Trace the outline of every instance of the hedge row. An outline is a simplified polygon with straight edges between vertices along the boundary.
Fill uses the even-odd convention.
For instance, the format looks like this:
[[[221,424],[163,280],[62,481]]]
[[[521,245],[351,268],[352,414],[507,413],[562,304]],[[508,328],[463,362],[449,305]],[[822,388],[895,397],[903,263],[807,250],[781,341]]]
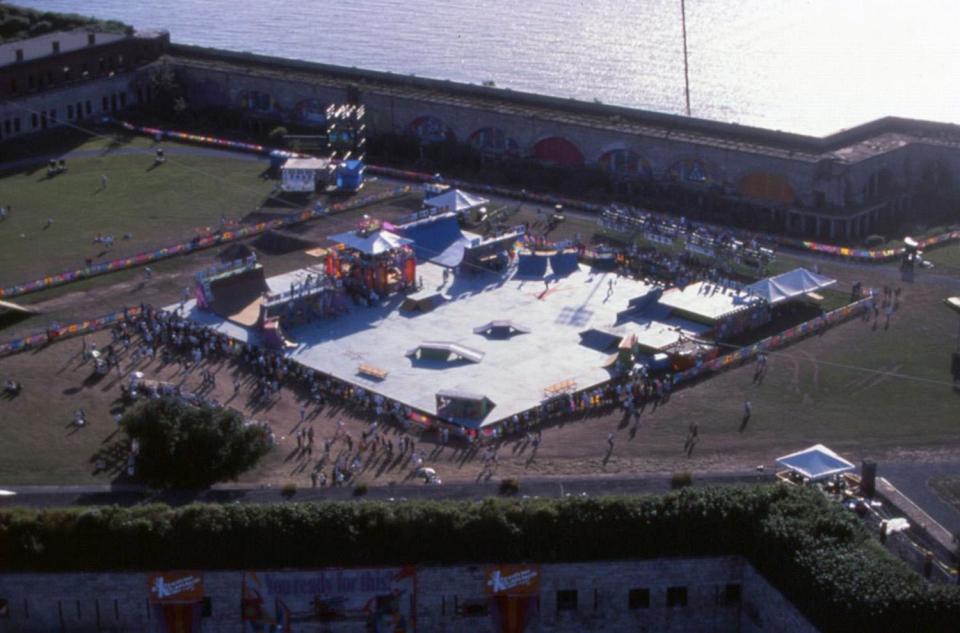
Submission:
[[[126,570],[305,567],[526,561],[551,562],[736,554],[744,556],[824,632],[956,631],[960,616],[960,589],[930,586],[871,540],[856,518],[811,490],[766,486],[687,490],[660,497],[645,497],[518,501],[492,498],[481,502],[373,502],[260,505],[216,505],[73,508],[53,510],[13,509],[0,512],[0,568],[13,571]]]

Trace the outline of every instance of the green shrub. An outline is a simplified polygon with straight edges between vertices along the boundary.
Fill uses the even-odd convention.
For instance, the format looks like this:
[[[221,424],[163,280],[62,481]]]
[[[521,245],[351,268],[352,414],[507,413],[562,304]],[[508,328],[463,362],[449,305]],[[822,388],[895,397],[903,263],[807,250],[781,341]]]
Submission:
[[[676,472],[671,475],[670,484],[671,489],[675,490],[687,487],[692,485],[692,473],[685,471],[683,472]]]
[[[510,496],[518,494],[520,489],[520,484],[518,480],[514,478],[504,478],[499,485],[499,493],[504,496]]]
[[[283,497],[288,499],[293,497],[297,491],[297,485],[294,483],[287,483],[282,486],[281,490],[281,494]]]
[[[154,487],[201,488],[216,482],[235,478],[253,466],[271,447],[269,432],[265,427],[246,424],[239,413],[229,410],[185,405],[172,398],[145,401],[127,413],[121,422],[129,438],[139,442],[140,448],[136,463],[137,478]]]
[[[956,587],[931,586],[871,539],[856,517],[814,490],[781,486],[752,487],[688,488],[659,497],[618,497],[516,500],[492,497],[480,502],[418,501],[399,504],[379,501],[214,505],[40,509],[0,509],[0,569],[10,572],[84,570],[221,569],[429,564],[467,564],[537,561],[543,563],[691,556],[742,555],[824,633],[907,631],[953,633],[960,618],[960,591]],[[277,535],[323,533],[323,538],[281,538]]]
[[[360,497],[366,495],[368,492],[368,484],[364,482],[357,484],[353,489],[353,496]]]

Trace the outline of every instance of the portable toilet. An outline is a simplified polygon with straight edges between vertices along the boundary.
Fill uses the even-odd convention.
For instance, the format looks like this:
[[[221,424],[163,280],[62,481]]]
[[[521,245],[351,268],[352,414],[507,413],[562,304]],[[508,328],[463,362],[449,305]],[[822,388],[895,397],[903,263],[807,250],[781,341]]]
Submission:
[[[348,160],[343,162],[337,170],[336,181],[337,189],[341,191],[357,191],[363,186],[365,166],[364,162],[357,160]]]

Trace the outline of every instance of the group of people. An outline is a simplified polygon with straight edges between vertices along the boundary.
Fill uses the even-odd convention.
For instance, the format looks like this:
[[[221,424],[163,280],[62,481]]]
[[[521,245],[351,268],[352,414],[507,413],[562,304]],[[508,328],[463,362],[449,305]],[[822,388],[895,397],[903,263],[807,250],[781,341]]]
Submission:
[[[865,316],[865,320],[869,320],[872,310],[873,320],[873,330],[877,329],[881,312],[882,312],[885,318],[884,330],[889,329],[891,317],[900,308],[901,288],[895,288],[888,286],[883,286],[879,292],[874,290],[871,296],[870,309]]]
[[[371,421],[371,428],[357,441],[339,425],[334,436],[323,441],[324,451],[310,477],[320,486],[329,480],[321,475],[322,465],[331,466],[329,482],[334,485],[346,483],[374,455],[393,461],[399,455],[414,467],[422,467],[426,456],[414,449],[414,440],[403,434],[396,442],[381,431],[384,424],[393,424],[402,431],[411,430],[413,411],[404,404],[297,363],[278,352],[238,341],[172,312],[158,310],[142,303],[140,314],[113,327],[113,346],[134,347],[131,356],[154,358],[161,354],[166,362],[180,362],[186,372],[201,366],[202,388],[214,388],[216,376],[203,365],[204,361],[234,358],[252,377],[254,383],[250,396],[257,405],[268,407],[284,385],[299,385],[304,391],[305,402],[300,411],[301,430],[295,435],[301,457],[312,458],[316,436],[313,427],[305,426],[307,419],[327,403],[333,403]],[[641,369],[621,379],[581,391],[562,393],[508,419],[488,433],[477,436],[455,426],[438,421],[432,428],[434,439],[443,446],[458,437],[470,446],[485,439],[496,441],[507,436],[524,437],[536,447],[541,444],[541,425],[555,420],[620,408],[636,417],[648,402],[658,404],[668,399],[672,385],[670,377],[654,376]],[[245,383],[238,375],[233,382],[233,395],[238,396]],[[336,456],[330,454],[337,442],[346,447]],[[485,468],[493,468],[495,460],[485,460]],[[115,355],[112,351],[103,350],[108,359]]]

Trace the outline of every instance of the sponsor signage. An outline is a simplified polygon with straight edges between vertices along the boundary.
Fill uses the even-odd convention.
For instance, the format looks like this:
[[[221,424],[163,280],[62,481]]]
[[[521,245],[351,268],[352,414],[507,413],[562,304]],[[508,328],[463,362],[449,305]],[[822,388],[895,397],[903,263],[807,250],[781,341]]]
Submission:
[[[485,581],[485,592],[489,595],[509,595],[513,596],[538,594],[540,586],[540,570],[538,565],[494,565],[486,567],[484,575]]]
[[[319,630],[328,631],[370,631],[378,633],[412,633],[415,629],[415,569],[410,567],[363,569],[323,569],[312,571],[248,571],[244,573],[242,589],[242,618],[246,632]]]
[[[149,601],[157,604],[170,603],[197,602],[203,600],[204,594],[202,572],[167,572],[151,574],[148,579]]]

